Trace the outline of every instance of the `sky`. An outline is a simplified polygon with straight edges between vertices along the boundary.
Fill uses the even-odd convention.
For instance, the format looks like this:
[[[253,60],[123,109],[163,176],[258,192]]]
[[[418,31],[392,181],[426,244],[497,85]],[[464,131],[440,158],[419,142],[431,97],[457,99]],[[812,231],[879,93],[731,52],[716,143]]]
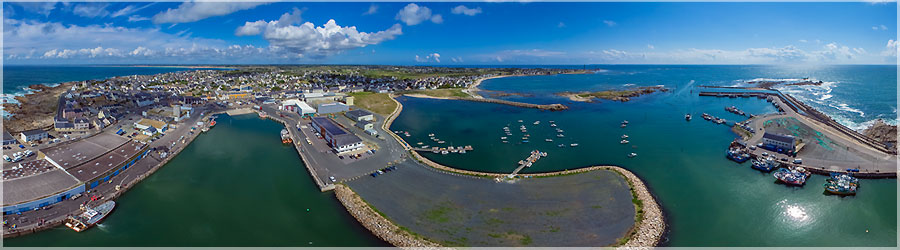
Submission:
[[[897,64],[897,2],[790,3],[660,3],[638,2],[625,3],[493,2],[348,2],[336,3],[196,2],[3,2],[3,62],[8,65],[17,64],[378,64],[451,66],[456,65],[577,64]]]

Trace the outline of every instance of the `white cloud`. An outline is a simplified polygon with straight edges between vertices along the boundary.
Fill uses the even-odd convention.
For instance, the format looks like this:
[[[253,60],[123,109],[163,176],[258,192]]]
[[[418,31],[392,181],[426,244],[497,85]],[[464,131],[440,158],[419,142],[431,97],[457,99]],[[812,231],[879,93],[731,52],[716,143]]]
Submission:
[[[846,58],[847,59],[852,59],[854,55],[848,46],[841,46],[836,43],[832,42],[827,44],[823,47],[826,50],[815,52],[826,60],[837,60]]]
[[[532,49],[528,50],[504,50],[493,53],[480,55],[482,61],[493,61],[502,62],[506,61],[517,62],[541,62],[545,58],[559,57],[565,55],[565,52],[543,50],[541,49]]]
[[[436,15],[432,16],[432,11],[428,8],[423,6],[419,6],[414,3],[410,3],[400,10],[394,19],[404,22],[406,25],[411,26],[419,24],[426,20],[430,20],[435,23],[442,23],[443,19],[441,15]]]
[[[150,3],[137,8],[135,5],[130,5],[118,10],[110,15],[113,18],[121,16],[127,16],[138,11],[142,10],[155,4],[156,3]]]
[[[883,56],[888,57],[888,61],[895,61],[898,54],[898,49],[900,49],[900,42],[899,42],[892,39],[887,42],[887,43],[885,47],[885,50],[881,52],[882,57]]]
[[[882,24],[883,25],[873,26],[871,27],[873,31],[874,30],[887,30],[887,27],[886,26]]]
[[[807,43],[808,41],[804,39],[800,39],[802,40],[799,40],[799,42],[803,43]]]
[[[105,17],[111,13],[105,9],[110,5],[106,3],[83,3],[81,4],[77,4],[73,9],[73,14],[84,17],[89,18]]]
[[[459,5],[451,9],[451,13],[456,14],[462,14],[470,16],[473,16],[482,13],[482,9],[479,7],[473,8],[469,8],[463,5]]]
[[[243,26],[236,28],[235,35],[239,36],[260,35],[269,42],[271,51],[283,51],[292,56],[299,57],[309,57],[319,58],[331,55],[346,50],[358,48],[376,44],[393,39],[397,36],[402,34],[402,28],[400,24],[396,24],[386,30],[375,32],[358,32],[355,26],[340,26],[332,19],[322,26],[316,27],[312,22],[307,22],[297,25],[300,21],[300,11],[295,9],[293,13],[285,13],[279,20],[269,21],[260,20],[253,22],[246,22]]]
[[[651,45],[652,44],[647,44],[647,48],[651,49],[655,49],[655,46]]]
[[[460,57],[451,57],[451,61],[455,63],[462,63],[463,61],[464,60]]]
[[[21,2],[15,3],[20,6],[25,10],[31,12],[37,13],[45,16],[49,16],[52,11],[56,8],[57,3],[58,2],[54,1],[49,2]]]
[[[147,21],[151,19],[147,17],[136,16],[138,15],[133,15],[128,17],[128,22],[129,22]]]
[[[366,12],[361,15],[371,15],[377,13],[378,7],[378,6],[379,5],[371,4]]]
[[[610,27],[618,25],[617,24],[617,23],[613,21],[609,20],[604,20],[603,23]]]
[[[433,54],[429,54],[424,57],[420,57],[419,55],[415,55],[415,61],[418,62],[432,62],[440,63],[440,59],[441,55],[437,53],[431,53]]]
[[[158,24],[161,23],[186,23],[193,22],[211,17],[227,15],[239,11],[253,8],[264,3],[258,2],[198,2],[193,1],[182,3],[177,9],[168,9],[153,16],[153,22]]]

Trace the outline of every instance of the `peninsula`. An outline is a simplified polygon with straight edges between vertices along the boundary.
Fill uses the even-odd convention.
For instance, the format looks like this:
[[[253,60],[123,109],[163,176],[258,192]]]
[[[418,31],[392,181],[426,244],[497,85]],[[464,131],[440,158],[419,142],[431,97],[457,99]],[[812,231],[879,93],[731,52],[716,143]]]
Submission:
[[[573,101],[582,102],[592,102],[596,99],[601,99],[624,102],[630,101],[632,98],[656,92],[666,92],[670,90],[662,86],[649,86],[647,87],[638,87],[622,90],[608,90],[592,92],[587,91],[579,92],[565,92],[557,93],[558,96],[566,97]]]

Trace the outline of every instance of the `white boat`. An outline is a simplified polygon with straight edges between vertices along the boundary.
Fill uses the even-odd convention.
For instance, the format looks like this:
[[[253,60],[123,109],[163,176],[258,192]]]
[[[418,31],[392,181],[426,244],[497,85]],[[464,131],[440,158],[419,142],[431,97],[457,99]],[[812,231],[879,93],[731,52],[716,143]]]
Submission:
[[[540,121],[536,121],[532,124],[537,125],[541,122]]]
[[[522,120],[518,120],[519,123],[522,123],[524,121]]]
[[[622,124],[621,125],[621,126],[619,127],[624,128],[628,125],[624,123]]]
[[[627,157],[632,158],[637,156],[637,154],[633,152],[627,155],[629,156]]]
[[[549,138],[544,140],[547,142],[551,142],[554,140]]]
[[[565,147],[565,144],[560,144],[557,146],[561,148]]]
[[[438,141],[439,144],[443,144],[446,142],[444,141]]]
[[[557,127],[558,126],[554,123],[550,123],[552,124],[549,126],[553,127]]]
[[[629,123],[628,120],[625,120],[621,123],[624,124],[628,124]]]
[[[506,140],[508,138],[504,136],[504,137],[499,138],[502,140]]]
[[[627,144],[630,142],[627,140],[624,140],[620,141],[620,144]]]
[[[434,137],[434,134],[432,133],[427,135],[430,137]]]
[[[626,134],[624,134],[620,137],[623,139],[626,139],[630,137]]]
[[[557,137],[561,138],[566,137],[562,134],[558,134]]]
[[[573,143],[569,145],[572,147],[576,147],[580,144],[576,143]]]

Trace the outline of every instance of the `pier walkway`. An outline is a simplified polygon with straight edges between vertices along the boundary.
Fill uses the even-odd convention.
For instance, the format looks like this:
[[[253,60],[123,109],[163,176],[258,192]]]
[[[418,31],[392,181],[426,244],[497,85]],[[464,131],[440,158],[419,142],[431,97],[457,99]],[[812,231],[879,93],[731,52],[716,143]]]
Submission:
[[[535,162],[543,157],[547,156],[547,153],[536,150],[535,150],[531,152],[531,153],[525,160],[519,161],[519,165],[512,173],[507,176],[507,178],[513,178],[517,176],[520,171],[526,167],[530,167]]]

